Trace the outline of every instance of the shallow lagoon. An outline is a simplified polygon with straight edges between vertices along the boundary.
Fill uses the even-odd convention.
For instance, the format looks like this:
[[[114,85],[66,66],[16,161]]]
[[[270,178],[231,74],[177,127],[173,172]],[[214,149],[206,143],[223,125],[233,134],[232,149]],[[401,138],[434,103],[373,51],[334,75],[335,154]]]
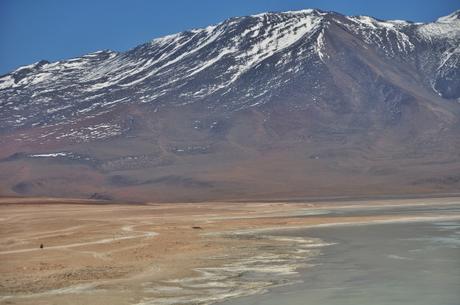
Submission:
[[[285,232],[281,235],[315,237],[334,244],[322,249],[322,254],[311,261],[315,265],[301,271],[301,283],[271,289],[269,293],[231,300],[222,304],[229,305],[301,305],[309,304],[326,305],[358,305],[362,304],[383,305],[405,305],[409,304],[426,305],[460,305],[460,221],[438,221],[422,223],[399,223],[329,227]]]

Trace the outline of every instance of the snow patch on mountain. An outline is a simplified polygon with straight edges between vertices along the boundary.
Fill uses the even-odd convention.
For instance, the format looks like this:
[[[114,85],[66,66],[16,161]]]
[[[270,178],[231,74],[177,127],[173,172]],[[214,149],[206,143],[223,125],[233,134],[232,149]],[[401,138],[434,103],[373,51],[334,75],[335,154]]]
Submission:
[[[433,39],[440,38],[452,40],[460,40],[460,10],[443,17],[438,18],[435,22],[430,23],[421,25],[418,29],[418,33],[422,36],[428,39]]]
[[[347,17],[348,20],[352,22],[352,24],[347,26],[349,30],[360,35],[364,38],[365,42],[372,45],[376,45],[380,48],[387,54],[391,56],[402,53],[405,54],[409,53],[414,50],[415,47],[409,36],[404,31],[407,27],[411,25],[410,23],[401,21],[383,21],[367,16],[359,16],[355,17]]]
[[[57,152],[57,153],[39,154],[34,154],[30,155],[30,157],[35,158],[47,158],[60,157],[64,157],[70,154],[66,153],[67,152]]]
[[[78,142],[87,142],[93,140],[100,139],[98,140],[105,139],[120,135],[122,134],[122,127],[118,124],[105,123],[102,123],[87,127],[77,128],[72,128],[69,132],[61,134],[55,137],[57,140],[64,139],[69,139]]]
[[[5,76],[0,78],[0,90],[7,89],[11,89],[17,86],[14,81],[13,77],[11,75],[7,75]]]

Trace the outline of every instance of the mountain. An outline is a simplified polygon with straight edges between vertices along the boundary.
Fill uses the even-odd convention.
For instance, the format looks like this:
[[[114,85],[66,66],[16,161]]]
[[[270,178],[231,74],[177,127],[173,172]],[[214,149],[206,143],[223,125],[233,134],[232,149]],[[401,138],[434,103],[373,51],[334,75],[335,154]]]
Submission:
[[[124,52],[105,50],[58,62],[41,61],[18,69],[0,77],[0,194],[4,196],[65,196],[147,201],[274,199],[331,196],[456,192],[460,184],[460,10],[428,24],[394,20],[381,20],[366,16],[345,16],[338,13],[311,9],[231,18],[216,25],[158,38]]]

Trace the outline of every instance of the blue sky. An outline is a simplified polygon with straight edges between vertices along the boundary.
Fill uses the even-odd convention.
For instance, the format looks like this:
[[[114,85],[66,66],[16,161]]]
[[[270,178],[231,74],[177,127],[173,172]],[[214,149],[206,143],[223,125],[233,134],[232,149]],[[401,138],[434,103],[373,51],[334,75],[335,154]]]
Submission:
[[[269,11],[280,11],[313,8],[336,11],[348,15],[369,15],[383,19],[402,19],[425,22],[434,20],[440,16],[446,15],[460,8],[460,0],[310,0],[148,0],[0,0],[0,74],[4,74],[18,67],[44,59],[52,61],[73,57],[97,50],[106,49],[121,51],[129,49],[139,44],[164,35],[216,23],[233,16],[240,16]]]

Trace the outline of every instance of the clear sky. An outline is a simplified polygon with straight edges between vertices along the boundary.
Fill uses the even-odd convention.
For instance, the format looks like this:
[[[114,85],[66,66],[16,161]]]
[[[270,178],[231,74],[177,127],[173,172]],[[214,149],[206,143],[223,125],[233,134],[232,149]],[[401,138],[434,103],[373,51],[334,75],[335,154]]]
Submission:
[[[0,0],[0,74],[6,73],[18,67],[44,59],[52,61],[78,56],[94,51],[105,49],[124,51],[156,37],[217,23],[229,17],[247,15],[269,11],[280,11],[314,8],[334,11],[349,15],[368,15],[383,19],[401,19],[424,22],[433,21],[438,17],[446,15],[460,8],[460,0],[286,0]]]

